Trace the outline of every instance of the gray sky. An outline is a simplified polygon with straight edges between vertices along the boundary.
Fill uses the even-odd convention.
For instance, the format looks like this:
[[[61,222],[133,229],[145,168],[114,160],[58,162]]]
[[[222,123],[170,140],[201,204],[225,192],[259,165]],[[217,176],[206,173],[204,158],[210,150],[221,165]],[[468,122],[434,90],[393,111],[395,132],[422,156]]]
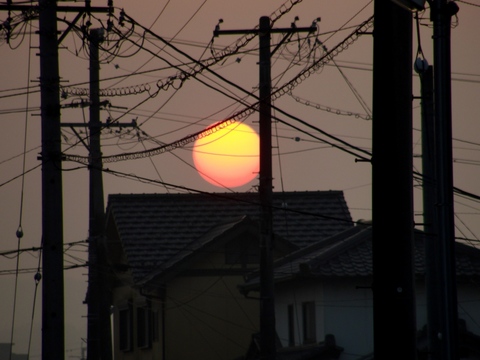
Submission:
[[[213,51],[209,46],[215,26],[222,19],[221,29],[253,29],[264,15],[277,19],[274,27],[288,27],[298,15],[297,26],[309,26],[315,18],[320,17],[318,39],[329,49],[335,48],[351,34],[358,25],[373,15],[373,2],[353,0],[254,1],[196,0],[181,2],[148,0],[134,3],[123,0],[114,2],[116,17],[122,8],[141,25],[174,45],[181,53],[149,35],[142,38],[143,30],[137,26],[132,34],[125,40],[116,48],[118,37],[110,36],[105,46],[117,51],[116,56],[102,52],[105,61],[101,67],[102,89],[107,89],[112,108],[102,112],[102,122],[110,117],[126,123],[135,118],[141,126],[142,134],[104,131],[102,138],[103,154],[114,155],[157,147],[159,143],[171,143],[244,109],[240,103],[254,103],[242,91],[205,72],[196,79],[189,79],[179,88],[171,87],[156,94],[157,86],[178,73],[167,64],[180,65],[191,61],[185,54],[196,59],[221,55],[222,48],[233,45],[239,36],[223,36],[213,39]],[[0,112],[2,153],[0,157],[0,251],[17,250],[16,231],[20,225],[24,233],[20,249],[39,248],[41,237],[41,172],[37,156],[41,148],[38,81],[39,71],[37,20],[17,29],[9,44],[1,40]],[[371,151],[372,37],[364,34],[337,54],[333,60],[296,81],[291,93],[275,98],[274,105],[325,132],[364,150]],[[290,125],[301,128],[302,132],[282,123],[274,124],[274,191],[343,190],[354,220],[371,218],[371,168],[369,163],[356,161],[354,156],[319,140],[335,141],[285,115],[273,113]],[[478,62],[480,50],[478,45],[480,2],[459,2],[460,10],[452,28],[452,87],[454,154],[454,186],[480,196],[478,118],[480,111]],[[1,311],[0,342],[9,342],[13,328],[14,353],[26,353],[33,314],[31,358],[40,358],[41,324],[41,281],[35,293],[34,274],[39,263],[39,251],[24,251],[17,257],[11,253],[0,258],[0,285],[3,292]],[[116,172],[172,184],[178,188],[149,183],[138,178],[104,175],[105,197],[112,193],[184,192],[184,188],[214,192],[250,190],[259,183],[257,179],[240,188],[226,189],[212,186],[201,178],[193,167],[191,144],[171,152],[142,159],[108,163],[106,167]],[[85,263],[88,229],[88,170],[76,163],[66,161],[63,180],[64,196],[64,234],[66,267]],[[65,270],[66,356],[79,356],[82,340],[86,335],[86,306],[82,303],[85,297],[87,269]],[[61,104],[76,104],[86,97],[81,91],[88,88],[88,54],[78,34],[71,32],[64,41],[60,54],[60,72],[67,97]],[[274,90],[280,89],[322,56],[321,48],[313,49],[314,37],[310,44],[300,39],[279,50],[272,61],[272,81]],[[240,53],[213,66],[212,70],[248,91],[256,91],[258,83],[258,39],[254,38]],[[479,204],[467,198],[455,197],[457,236],[474,239],[480,234]],[[428,10],[420,15],[420,45],[427,60],[433,65],[432,28]],[[64,152],[73,155],[86,155],[86,151],[70,129],[64,127]],[[62,122],[88,122],[88,108],[75,107],[62,109]],[[420,154],[420,102],[414,99],[414,154]],[[416,221],[421,223],[421,186],[415,186]],[[258,115],[252,113],[244,122],[258,130]],[[419,79],[414,75],[414,95],[419,96]],[[93,6],[105,6],[107,1],[92,1]],[[73,19],[74,14],[59,14],[59,18]],[[417,48],[417,33],[414,27],[414,55]],[[421,161],[415,157],[416,170],[421,172]],[[0,21],[7,19],[7,13],[1,13]],[[281,36],[273,36],[272,43],[278,42]],[[96,18],[106,22],[106,14]],[[93,26],[99,26],[98,20],[92,19]],[[59,30],[67,26],[59,21]],[[16,277],[17,259],[20,272]],[[25,96],[27,86],[32,93]],[[126,33],[128,24],[121,29]]]

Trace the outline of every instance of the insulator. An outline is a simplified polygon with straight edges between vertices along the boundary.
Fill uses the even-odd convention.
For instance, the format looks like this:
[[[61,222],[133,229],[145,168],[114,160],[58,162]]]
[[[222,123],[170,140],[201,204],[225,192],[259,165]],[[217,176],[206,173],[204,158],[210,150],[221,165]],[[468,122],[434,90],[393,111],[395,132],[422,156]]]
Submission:
[[[41,273],[37,272],[34,276],[34,279],[36,283],[39,283],[42,277]]]

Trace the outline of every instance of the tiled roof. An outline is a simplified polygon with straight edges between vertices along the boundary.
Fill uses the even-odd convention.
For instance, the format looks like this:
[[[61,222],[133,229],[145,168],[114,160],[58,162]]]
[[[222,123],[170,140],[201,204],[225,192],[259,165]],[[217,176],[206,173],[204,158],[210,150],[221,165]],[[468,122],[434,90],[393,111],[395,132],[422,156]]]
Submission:
[[[287,280],[298,276],[339,277],[360,277],[373,275],[372,254],[372,229],[370,225],[357,225],[329,238],[294,252],[275,262],[274,276],[277,281]],[[480,249],[462,243],[456,242],[456,275],[460,277],[480,276]],[[414,266],[416,276],[423,276],[425,272],[425,261],[424,236],[422,232],[416,231],[414,244],[415,250]],[[253,286],[259,281],[256,274],[252,274],[251,279],[246,287]]]
[[[182,251],[190,244],[219,224],[246,216],[256,221],[260,218],[259,193],[214,193],[210,194],[111,194],[108,199],[107,220],[114,222],[135,281],[140,280]],[[342,191],[310,191],[306,192],[273,192],[273,232],[301,248],[331,236],[353,226],[351,217]]]
[[[243,216],[219,224],[212,227],[204,234],[192,242],[182,250],[169,259],[163,262],[161,266],[152,271],[147,277],[143,278],[143,284],[161,275],[163,279],[169,276],[171,272],[175,273],[175,271],[184,262],[188,262],[188,260],[197,256],[202,256],[208,252],[207,248],[211,243],[215,243],[219,239],[230,239],[235,236],[236,232],[244,232],[247,228],[256,232],[260,230],[257,222],[253,222],[248,216]],[[291,251],[296,248],[289,243]]]

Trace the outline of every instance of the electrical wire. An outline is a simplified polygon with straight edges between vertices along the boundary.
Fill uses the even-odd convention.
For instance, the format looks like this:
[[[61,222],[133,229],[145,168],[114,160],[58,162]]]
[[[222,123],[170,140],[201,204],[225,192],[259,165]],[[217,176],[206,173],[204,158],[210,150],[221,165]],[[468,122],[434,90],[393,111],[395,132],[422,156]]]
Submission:
[[[363,160],[368,160],[367,158],[361,157],[359,158]],[[364,150],[356,148],[358,149],[356,150],[361,150],[359,151],[364,152]],[[343,148],[344,150],[348,152],[349,151],[344,149],[346,148]],[[206,70],[210,70],[208,71],[213,72],[209,69]],[[335,145],[331,144],[333,145],[331,146],[337,146]],[[224,80],[226,79],[221,79]],[[229,83],[231,84],[230,81]],[[298,120],[297,118],[296,120]],[[318,128],[317,130],[319,130]],[[305,123],[304,124],[305,126]]]
[[[217,180],[206,174],[198,169],[195,169],[195,167],[172,152],[169,153],[174,156],[179,160],[189,167],[196,170],[199,173],[206,178],[207,178],[214,182],[220,187],[233,193],[235,191],[234,190],[228,187]],[[167,145],[163,143],[152,137],[148,136],[148,138],[156,143],[161,146]],[[149,159],[152,161],[150,156]]]
[[[284,184],[282,162],[280,148],[280,139],[278,131],[278,123],[274,121],[273,125],[275,133],[276,146],[277,156],[279,171],[280,179],[281,191],[284,192]],[[273,87],[275,88],[286,73],[289,69],[293,67],[296,63],[294,60],[297,54],[292,52],[292,58],[286,70],[283,71],[278,79],[276,79],[276,83]],[[310,38],[308,37],[304,40],[304,44],[301,44],[301,41],[298,35],[297,43],[298,41],[298,51],[297,51],[299,58],[298,62],[302,61],[301,60],[301,50],[305,43],[310,44]],[[311,52],[315,50],[312,47],[308,53],[308,57],[310,57]],[[286,47],[286,45],[282,50],[280,54],[281,55]],[[284,38],[285,42],[289,42],[287,38]],[[287,234],[288,232],[288,225],[286,222]],[[292,22],[292,27],[295,26],[295,22],[293,24]],[[294,34],[292,31],[291,38]],[[316,20],[312,25],[316,24]],[[296,21],[299,18],[295,18]],[[317,27],[317,32],[319,31]],[[274,111],[276,109],[271,109]]]
[[[191,16],[188,20],[176,33],[172,38],[171,40],[173,41],[193,19],[203,7],[207,1],[208,0],[204,0],[204,1],[196,10]],[[155,58],[155,56],[152,56],[152,57],[140,66],[129,75],[129,76],[134,75],[140,70],[148,64],[151,60]],[[151,29],[156,22],[165,10],[166,6],[168,5],[170,1],[168,1],[156,19],[148,29]],[[126,79],[128,77],[125,77],[125,78],[114,84],[111,86],[115,86],[117,85],[122,81]],[[164,50],[161,47],[160,50],[154,55],[157,55]],[[133,44],[130,46],[136,45],[138,44]],[[139,49],[141,48],[140,46]]]
[[[230,119],[226,119],[211,126],[204,130],[194,133],[174,142],[144,151],[140,151],[102,157],[102,161],[105,163],[127,160],[131,160],[143,158],[165,153],[192,142],[199,138],[206,136],[224,127],[235,122],[235,120]],[[88,156],[72,155],[66,154],[64,159],[71,161],[82,163],[88,163]]]
[[[296,77],[272,93],[272,101],[287,93],[287,89],[291,90],[320,67],[324,65],[327,61],[342,52],[349,45],[358,38],[358,34],[372,26],[373,15],[357,27],[357,29],[353,32],[342,42],[327,53],[326,55],[303,71]],[[104,161],[114,161],[132,159],[148,156],[151,154],[158,154],[175,149],[176,147],[184,145],[196,139],[194,135],[182,139],[175,143],[170,144],[170,146],[166,146],[154,149],[150,153],[142,152],[123,154],[116,156],[105,157]],[[182,55],[191,61],[196,61],[195,59],[166,41],[161,37],[139,24],[133,19],[124,13],[124,18],[138,26],[160,40],[166,45]],[[215,72],[199,61],[196,62],[202,71],[205,70],[216,77],[230,85],[244,92],[247,96],[251,96],[258,99],[253,93],[244,89]],[[241,112],[233,115],[238,119],[243,115],[248,114],[255,109],[259,102],[257,102],[255,106],[244,104],[247,107]],[[75,155],[66,155],[70,161],[85,162],[86,157]],[[211,86],[202,81],[196,75],[195,79],[201,82],[205,85],[211,87]],[[277,110],[284,113],[284,110]],[[239,101],[236,97],[234,100]],[[219,89],[212,88],[217,91]]]
[[[25,172],[24,173],[25,175]]]
[[[456,0],[457,2],[462,3],[475,7],[480,7],[480,4],[478,4],[471,2],[463,0]]]
[[[163,179],[158,169],[153,161],[151,157],[149,157],[149,160],[155,171],[159,179],[163,182]],[[141,143],[144,148],[144,150],[148,150],[147,149],[145,145],[143,140],[140,140]],[[165,187],[165,189],[167,192],[168,193],[170,192],[168,187]],[[146,134],[143,130],[142,133],[146,135]],[[148,137],[151,139],[153,138]]]
[[[372,116],[368,114],[355,112],[324,105],[308,100],[296,95],[289,91],[288,95],[292,97],[295,101],[306,106],[312,107],[318,110],[320,110],[337,115],[358,118],[356,119],[371,120]]]
[[[223,195],[220,193],[212,193],[176,184],[168,183],[157,180],[151,179],[134,174],[130,174],[106,168],[105,169],[101,169],[104,173],[119,177],[136,180],[146,184],[149,184],[159,186],[167,186],[173,189],[181,190],[185,191],[189,193],[195,193],[207,195],[214,197],[222,198],[227,199],[231,199],[227,196]],[[351,223],[355,224],[357,222],[335,217],[321,214],[312,213],[304,211],[301,211],[289,208],[286,209],[282,207],[271,205],[271,208],[284,211],[326,219],[336,221]],[[245,200],[236,199],[235,201],[251,204],[253,203]]]
[[[20,243],[24,234],[22,226],[23,212],[24,198],[26,166],[26,158],[27,150],[26,152],[28,131],[28,113],[26,110],[25,113],[24,140],[23,148],[22,171],[20,193],[20,199],[19,222],[16,233],[18,246],[20,250]],[[16,260],[16,272],[14,289],[11,331],[10,340],[10,360],[12,357],[12,349],[14,341],[16,308],[17,299],[18,277],[18,273],[20,257],[19,255]],[[31,63],[31,52],[30,50],[27,59],[27,93],[29,90]],[[26,98],[25,108],[29,109],[29,95]],[[29,50],[31,47],[31,37],[29,37]]]
[[[33,327],[35,316],[36,301],[37,297],[38,290],[38,286],[42,278],[41,273],[40,267],[42,255],[42,251],[40,249],[37,266],[37,270],[34,276],[35,285],[33,297],[32,311],[31,316],[30,327],[28,345],[27,358],[30,358],[31,345],[33,334]],[[43,239],[42,241],[42,248],[43,246]]]

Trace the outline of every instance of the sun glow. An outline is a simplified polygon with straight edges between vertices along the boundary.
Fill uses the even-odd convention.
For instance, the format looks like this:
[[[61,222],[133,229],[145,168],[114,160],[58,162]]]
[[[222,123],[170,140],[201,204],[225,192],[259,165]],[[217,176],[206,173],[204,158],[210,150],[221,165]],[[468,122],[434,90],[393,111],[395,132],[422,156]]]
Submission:
[[[209,126],[206,130],[203,136],[196,140],[193,151],[193,158],[195,167],[202,178],[208,182],[216,186],[229,188],[242,186],[257,177],[259,170],[259,136],[252,128],[245,124],[233,121],[221,124]]]

